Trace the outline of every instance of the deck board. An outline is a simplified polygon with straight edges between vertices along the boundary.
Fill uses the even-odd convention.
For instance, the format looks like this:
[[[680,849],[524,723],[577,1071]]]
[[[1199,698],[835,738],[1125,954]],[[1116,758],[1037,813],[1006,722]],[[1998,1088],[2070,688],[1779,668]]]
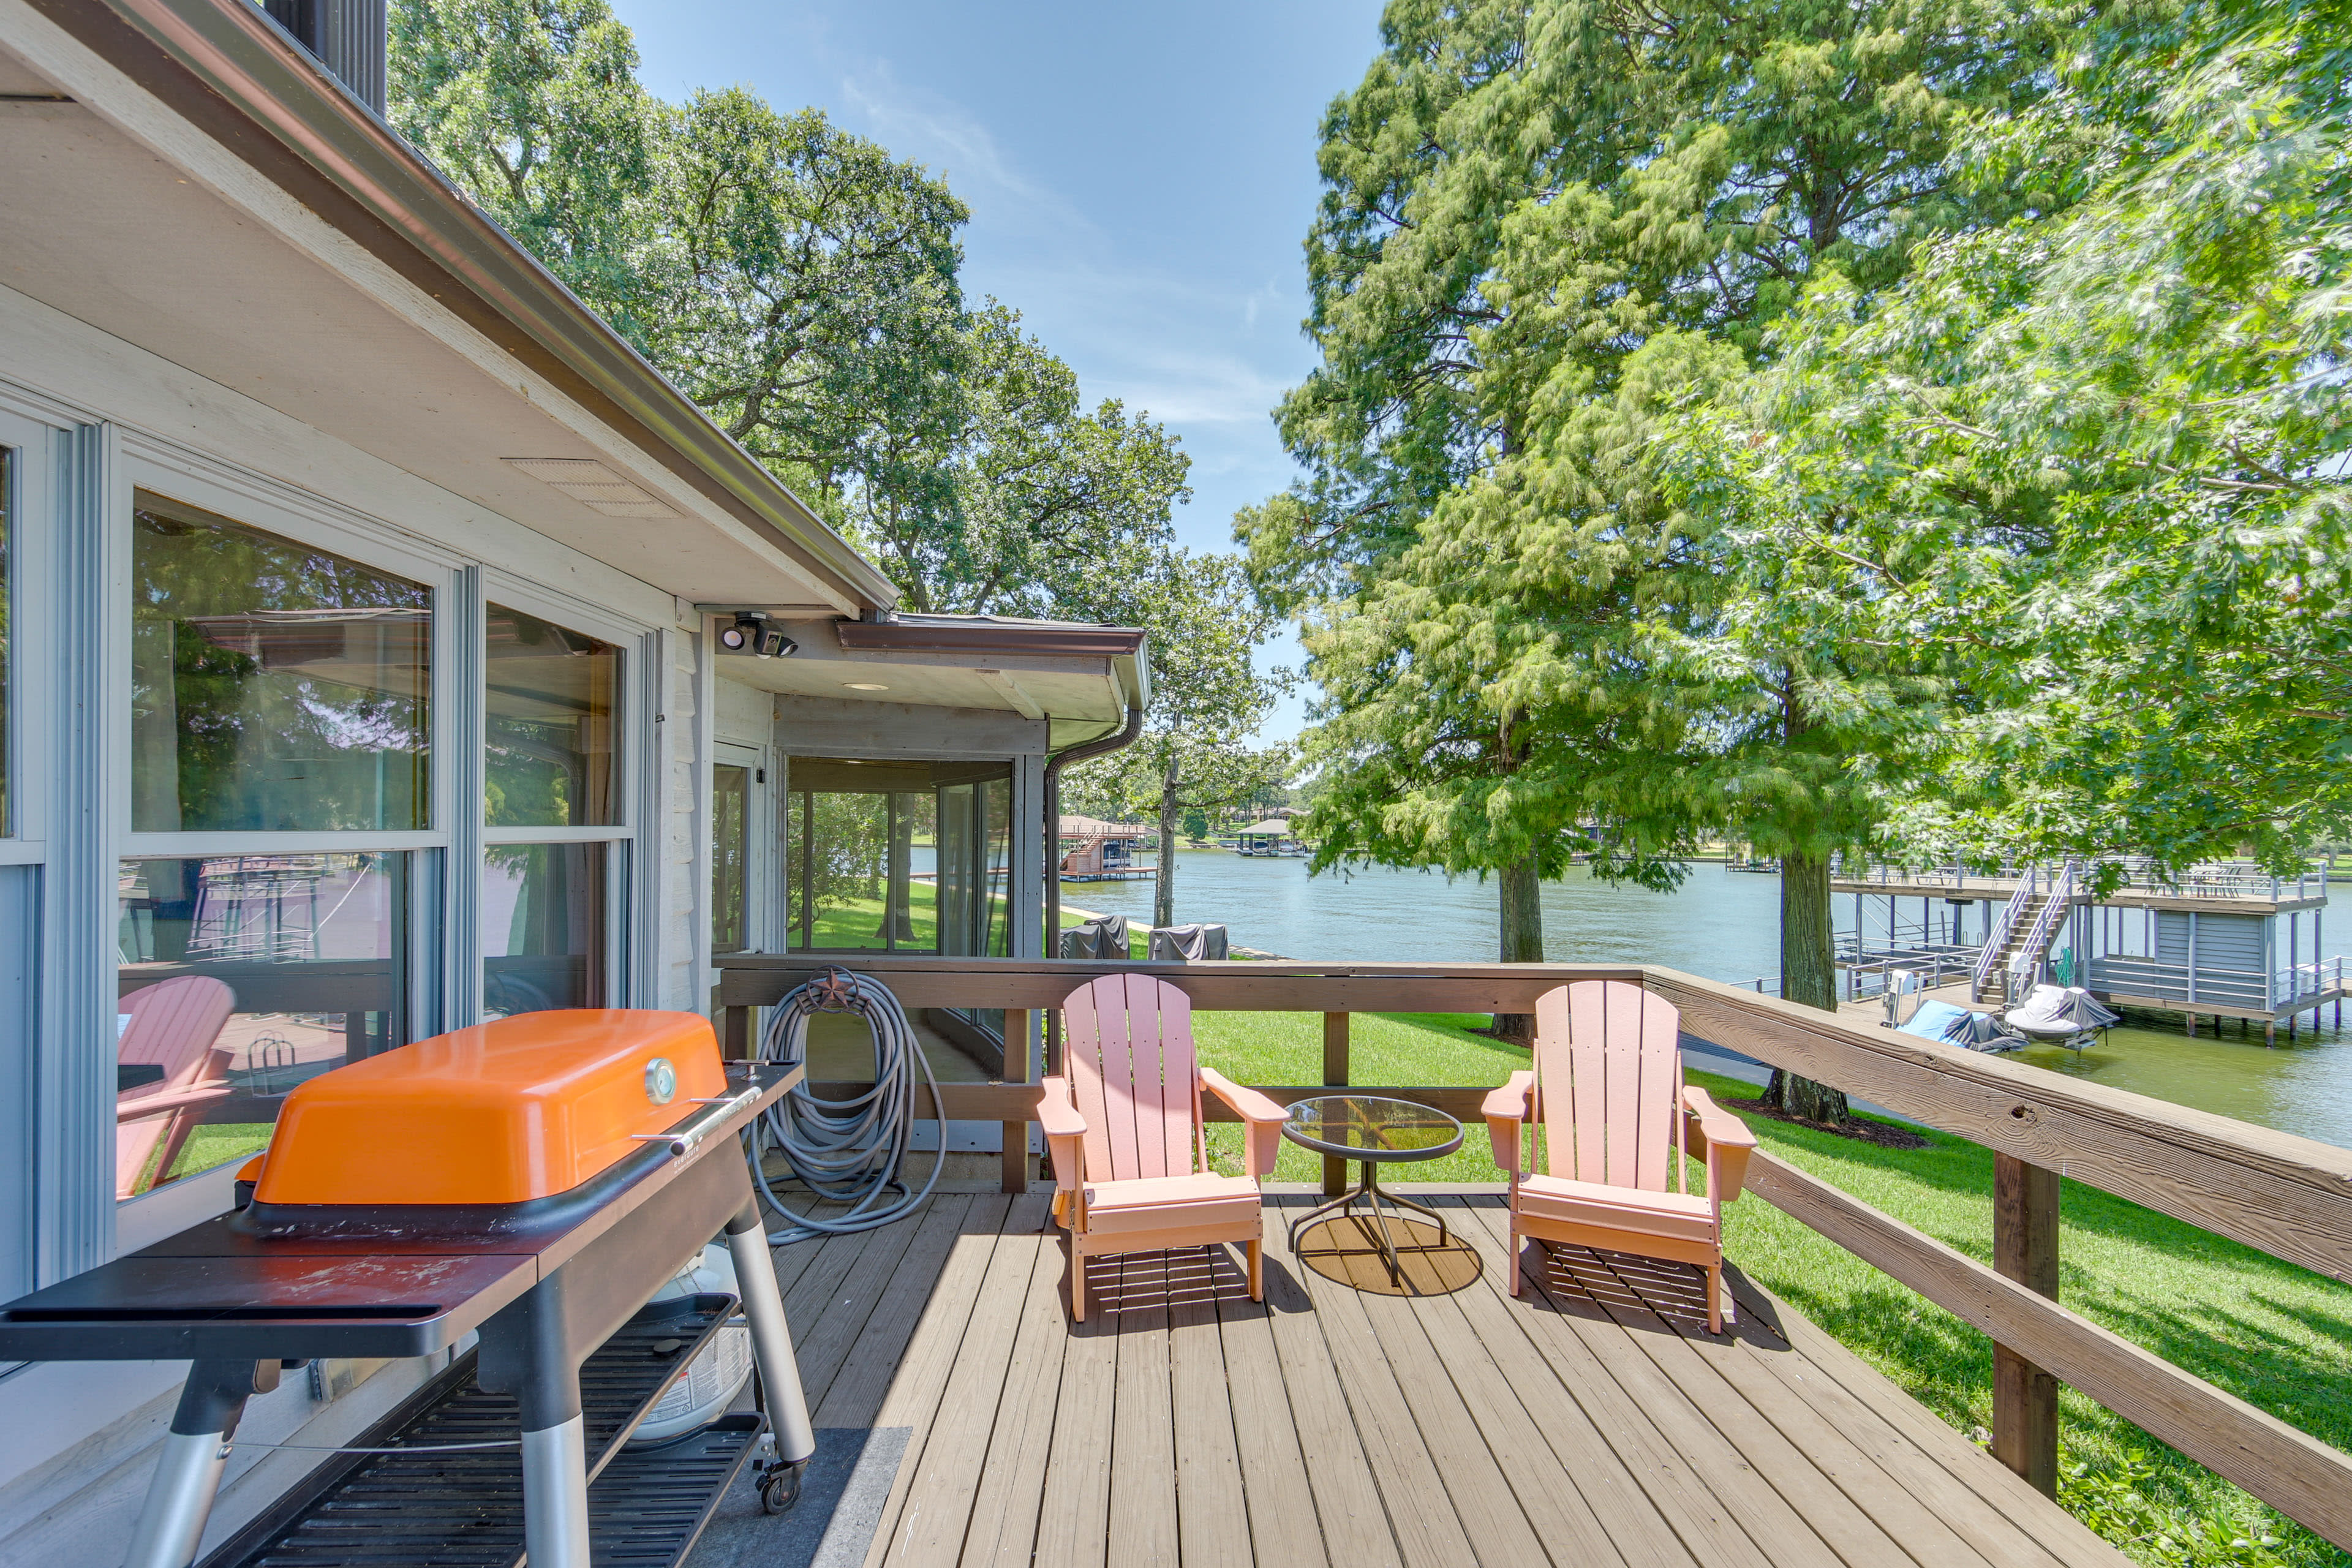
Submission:
[[[1179,1539],[1182,1556],[1219,1562],[1243,1562],[1253,1557],[1249,1509],[1244,1485],[1232,1385],[1225,1361],[1215,1301],[1215,1287],[1234,1270],[1224,1247],[1206,1249],[1170,1310],[1170,1351]]]
[[[789,1248],[787,1295],[824,1426],[907,1426],[911,1432],[867,1563],[1369,1565],[1580,1563],[1725,1568],[2120,1568],[2126,1560],[1817,1328],[1733,1271],[1740,1320],[1717,1337],[1695,1308],[1695,1275],[1636,1259],[1565,1248],[1510,1299],[1500,1198],[1467,1194],[1438,1200],[1483,1271],[1453,1295],[1416,1298],[1364,1293],[1311,1272],[1287,1250],[1284,1221],[1311,1199],[1282,1194],[1266,1205],[1265,1303],[1250,1303],[1235,1251],[1098,1260],[1088,1322],[1068,1321],[1064,1247],[1037,1194],[942,1195],[921,1220]]]
[[[1032,1562],[1066,1346],[1066,1304],[1061,1293],[1063,1265],[1057,1247],[1032,1245],[1026,1248],[1030,1273],[1010,1368],[966,1538],[964,1562],[1015,1568]]]

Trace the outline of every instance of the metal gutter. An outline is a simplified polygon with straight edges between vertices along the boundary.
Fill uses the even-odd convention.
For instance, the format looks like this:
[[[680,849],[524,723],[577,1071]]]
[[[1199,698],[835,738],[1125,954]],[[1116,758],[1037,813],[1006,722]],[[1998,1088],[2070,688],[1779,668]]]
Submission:
[[[235,0],[28,0],[37,10],[238,158],[618,431],[858,608],[887,608],[898,602],[896,587],[410,146],[254,5]]]
[[[1112,735],[1065,750],[1049,760],[1044,770],[1045,877],[1045,957],[1058,959],[1061,902],[1060,849],[1060,773],[1067,763],[1125,749],[1139,736],[1144,716],[1144,709],[1139,704],[1129,706],[1124,728]],[[1061,1071],[1058,1009],[1048,1013],[1046,1022],[1045,1054],[1052,1071]]]
[[[1136,654],[1148,636],[1140,629],[1081,624],[971,620],[930,621],[902,616],[885,621],[843,621],[835,626],[840,647],[852,651],[931,651],[1114,657]]]

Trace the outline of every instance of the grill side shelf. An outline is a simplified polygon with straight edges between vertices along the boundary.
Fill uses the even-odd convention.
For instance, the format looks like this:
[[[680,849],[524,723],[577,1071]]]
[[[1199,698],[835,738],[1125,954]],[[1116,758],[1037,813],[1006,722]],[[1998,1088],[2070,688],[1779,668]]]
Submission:
[[[362,1561],[388,1568],[409,1563],[455,1568],[509,1568],[523,1556],[523,1512],[519,1449],[503,1447],[460,1451],[331,1456],[304,1483],[205,1559],[199,1568],[316,1568]],[[608,1526],[635,1542],[685,1530],[684,1545],[698,1534],[719,1493],[689,1510],[698,1476],[724,1468],[719,1489],[732,1479],[765,1425],[761,1418],[728,1416],[712,1428],[634,1453],[625,1449],[625,1439],[738,1307],[732,1295],[704,1294],[647,1309],[616,1332],[580,1367],[584,1431],[590,1459],[592,1531],[602,1561]],[[355,1447],[423,1447],[467,1443],[511,1443],[520,1436],[516,1400],[478,1388],[470,1352],[351,1445]],[[677,1494],[624,1508],[615,1497],[649,1498],[647,1476]],[[611,1561],[644,1562],[648,1546]],[[748,1420],[755,1429],[747,1436],[734,1429]]]

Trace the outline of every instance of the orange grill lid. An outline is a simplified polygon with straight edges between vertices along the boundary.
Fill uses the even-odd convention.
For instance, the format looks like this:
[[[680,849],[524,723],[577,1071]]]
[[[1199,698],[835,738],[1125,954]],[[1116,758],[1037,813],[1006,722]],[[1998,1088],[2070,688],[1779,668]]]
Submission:
[[[436,1205],[513,1203],[549,1196],[575,1187],[646,1146],[633,1135],[661,1132],[695,1110],[691,1100],[725,1095],[724,1071],[712,1027],[705,1018],[681,1012],[608,1009],[526,1013],[434,1037],[319,1075],[299,1084],[286,1100],[254,1194],[256,1203],[286,1205]]]

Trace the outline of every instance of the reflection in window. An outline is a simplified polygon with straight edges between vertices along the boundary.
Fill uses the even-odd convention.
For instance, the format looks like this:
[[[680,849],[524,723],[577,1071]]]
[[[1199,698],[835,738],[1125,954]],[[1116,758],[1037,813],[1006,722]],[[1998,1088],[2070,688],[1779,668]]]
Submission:
[[[118,1196],[131,1196],[164,1180],[202,1171],[262,1149],[287,1092],[308,1077],[405,1043],[407,864],[403,853],[270,854],[123,860],[119,870]],[[164,1107],[147,1116],[136,1113],[142,1100]]]
[[[487,616],[486,705],[487,823],[492,826],[611,826],[619,822],[615,717],[622,656],[617,647],[493,604]]]
[[[720,763],[714,766],[713,820],[713,868],[711,947],[713,952],[744,952],[748,942],[747,921],[751,768],[742,765]]]
[[[1002,955],[1009,952],[1009,910],[1007,898],[1010,780],[994,779],[955,785],[940,790],[939,882],[940,914],[939,952],[951,954]]]
[[[485,1016],[493,1017],[558,1008],[602,1007],[610,1005],[606,942],[607,878],[612,847],[603,842],[572,844],[499,846],[488,849],[482,910]]]
[[[430,593],[425,586],[328,552],[142,493],[134,512],[132,626],[132,827],[138,831],[418,829],[428,826]]]

